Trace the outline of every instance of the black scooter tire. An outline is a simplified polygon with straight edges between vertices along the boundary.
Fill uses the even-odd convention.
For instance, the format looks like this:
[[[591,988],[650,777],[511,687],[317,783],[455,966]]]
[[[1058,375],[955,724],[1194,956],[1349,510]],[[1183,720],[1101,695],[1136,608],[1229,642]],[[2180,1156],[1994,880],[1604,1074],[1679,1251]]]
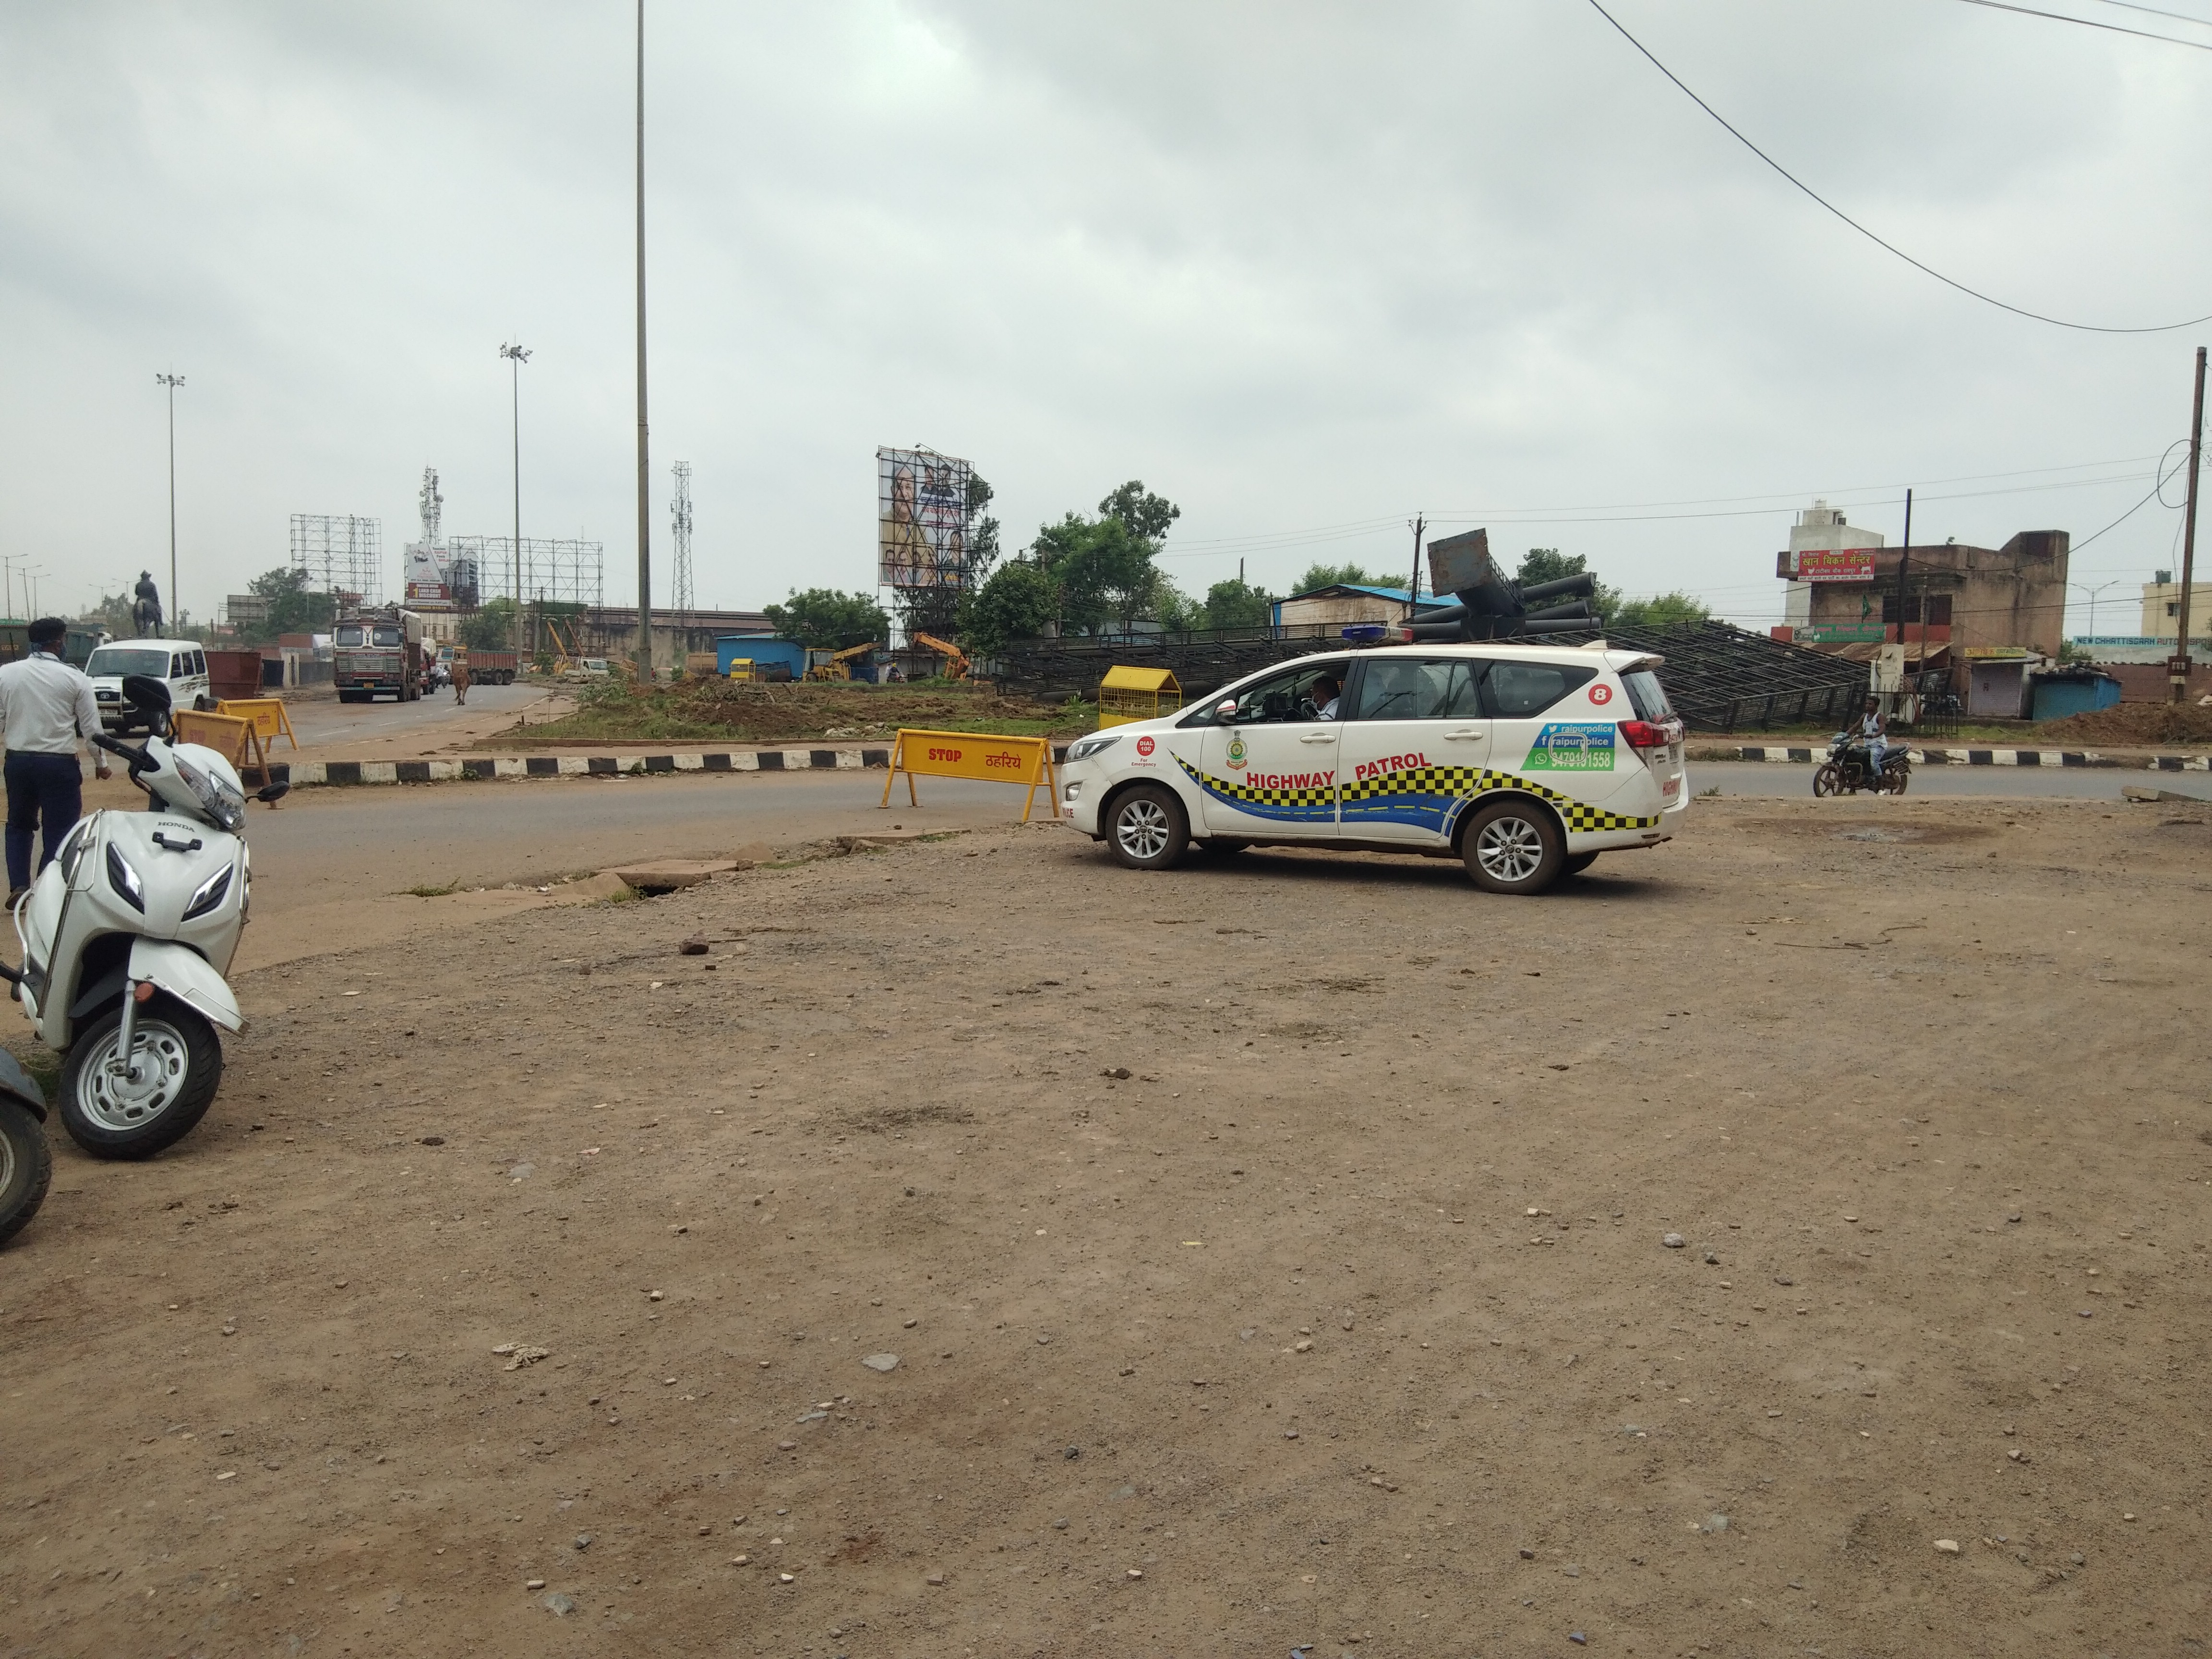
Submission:
[[[118,1112],[97,1105],[100,1080],[96,1071],[114,1047],[122,1013],[119,1005],[82,1029],[64,1060],[59,1082],[58,1111],[64,1131],[90,1156],[112,1160],[138,1160],[150,1158],[176,1143],[197,1126],[212,1103],[221,1081],[223,1057],[215,1030],[203,1017],[177,1000],[159,994],[141,1007],[137,1023],[142,1031],[162,1025],[173,1032],[182,1051],[176,1067],[177,1085],[166,1103],[139,1122],[117,1122]]]
[[[29,1223],[42,1204],[52,1180],[52,1152],[43,1126],[32,1112],[12,1099],[0,1099],[0,1244],[4,1244]]]

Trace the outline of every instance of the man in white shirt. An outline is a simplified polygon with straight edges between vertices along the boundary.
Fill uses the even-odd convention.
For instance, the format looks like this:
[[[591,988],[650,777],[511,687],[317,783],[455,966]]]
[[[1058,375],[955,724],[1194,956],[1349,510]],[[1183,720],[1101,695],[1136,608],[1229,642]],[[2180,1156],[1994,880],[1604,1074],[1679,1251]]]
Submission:
[[[1309,688],[1308,698],[1315,706],[1317,718],[1326,720],[1339,719],[1340,685],[1333,677],[1324,674],[1315,680]]]
[[[1866,698],[1860,722],[1860,738],[1867,751],[1868,787],[1878,790],[1881,787],[1882,763],[1887,751],[1886,722],[1881,712],[1878,697],[1870,696]]]
[[[31,885],[33,836],[44,830],[39,870],[43,870],[82,813],[82,774],[77,755],[79,740],[100,733],[101,726],[91,681],[62,659],[67,624],[58,617],[34,620],[29,626],[30,654],[0,667],[0,726],[5,726],[6,852],[10,908]],[[103,753],[94,750],[96,775],[104,780],[111,775]]]

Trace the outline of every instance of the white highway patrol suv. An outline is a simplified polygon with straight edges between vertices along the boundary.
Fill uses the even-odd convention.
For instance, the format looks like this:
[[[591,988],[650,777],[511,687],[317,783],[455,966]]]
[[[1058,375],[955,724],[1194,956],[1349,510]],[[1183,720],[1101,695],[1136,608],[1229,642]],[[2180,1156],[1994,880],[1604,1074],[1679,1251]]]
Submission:
[[[1166,868],[1193,842],[1211,854],[1231,854],[1254,845],[1298,845],[1462,856],[1477,885],[1498,893],[1535,894],[1607,851],[1649,848],[1669,838],[1687,799],[1681,722],[1672,712],[1656,673],[1662,659],[1620,648],[1481,642],[1424,644],[1334,652],[1274,665],[1170,717],[1118,726],[1071,744],[1063,776],[1061,813],[1133,869]]]

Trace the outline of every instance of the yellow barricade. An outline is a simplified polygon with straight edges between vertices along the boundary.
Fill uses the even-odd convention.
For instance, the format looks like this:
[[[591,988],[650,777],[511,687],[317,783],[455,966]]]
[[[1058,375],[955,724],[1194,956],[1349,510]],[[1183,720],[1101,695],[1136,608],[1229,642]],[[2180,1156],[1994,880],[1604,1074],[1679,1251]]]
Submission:
[[[222,714],[252,720],[264,745],[271,744],[279,734],[289,740],[296,751],[300,746],[288,720],[285,705],[281,699],[227,699],[217,702],[216,712]]]
[[[1048,805],[1056,812],[1057,786],[1051,741],[1044,738],[1004,737],[971,733],[900,728],[897,732],[881,806],[887,808],[895,779],[902,771],[908,776],[910,805],[919,806],[913,779],[921,775],[1003,782],[1027,786],[1023,822],[1030,822],[1036,788],[1046,789]]]
[[[254,720],[222,714],[183,710],[171,714],[171,732],[176,741],[206,746],[222,755],[240,774],[243,781],[250,773],[257,784],[270,782],[267,757]]]

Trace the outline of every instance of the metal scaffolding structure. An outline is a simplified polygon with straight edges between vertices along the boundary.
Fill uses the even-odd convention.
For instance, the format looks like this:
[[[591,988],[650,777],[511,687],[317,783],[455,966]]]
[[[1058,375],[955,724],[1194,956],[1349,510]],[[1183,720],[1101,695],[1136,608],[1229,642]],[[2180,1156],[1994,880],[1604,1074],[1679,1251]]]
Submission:
[[[381,520],[354,515],[295,514],[290,516],[290,564],[306,572],[313,590],[346,596],[355,604],[372,605],[381,602]]]
[[[692,561],[692,507],[690,486],[691,469],[689,461],[677,461],[672,465],[674,480],[672,514],[673,558],[672,607],[680,617],[689,613],[695,605]]]
[[[520,544],[521,603],[597,606],[603,604],[604,544],[599,541],[524,538]],[[513,537],[451,537],[447,544],[455,555],[474,558],[478,578],[478,604],[497,598],[514,598],[515,544]]]

